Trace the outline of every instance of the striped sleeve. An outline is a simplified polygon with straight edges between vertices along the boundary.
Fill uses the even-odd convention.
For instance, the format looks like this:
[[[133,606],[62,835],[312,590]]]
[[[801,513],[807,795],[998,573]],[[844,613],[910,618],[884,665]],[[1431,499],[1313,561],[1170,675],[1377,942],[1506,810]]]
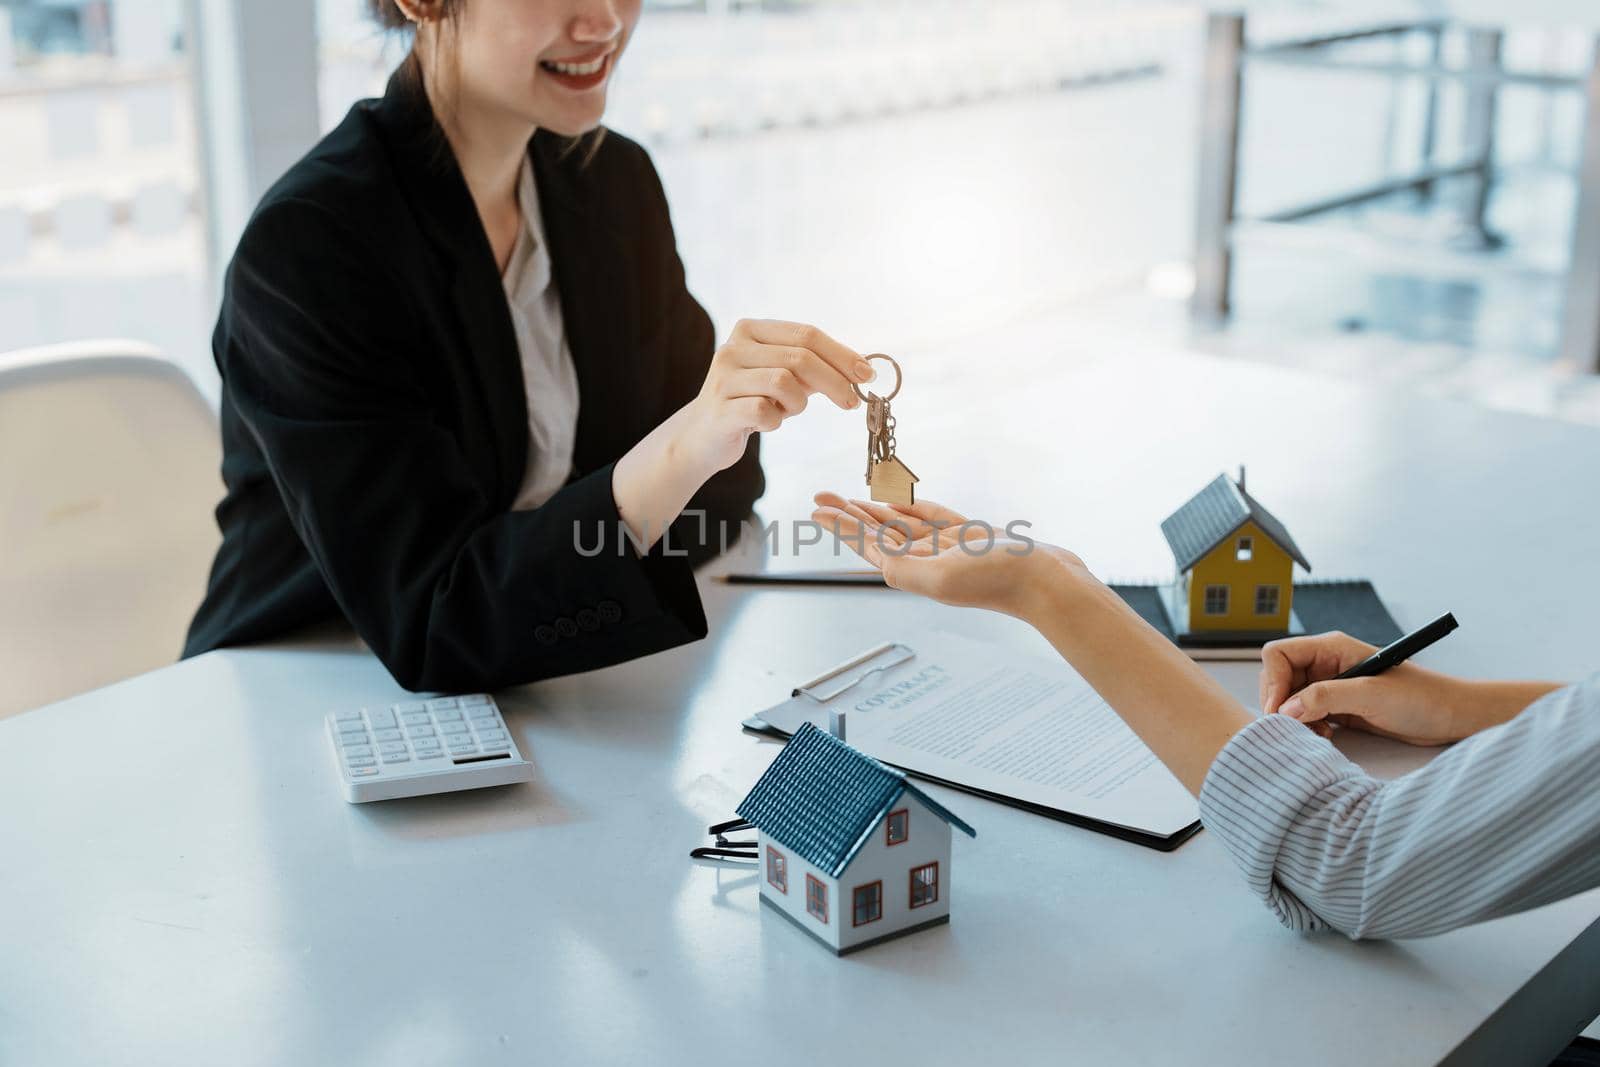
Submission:
[[[1200,796],[1201,821],[1220,838],[1241,869],[1249,886],[1290,929],[1336,929],[1353,938],[1422,937],[1549,903],[1600,884],[1600,790],[1592,785],[1600,768],[1600,675],[1539,699],[1510,721],[1462,741],[1413,773],[1386,783],[1368,776],[1310,729],[1284,716],[1265,716],[1238,733],[1223,749],[1208,772]]]

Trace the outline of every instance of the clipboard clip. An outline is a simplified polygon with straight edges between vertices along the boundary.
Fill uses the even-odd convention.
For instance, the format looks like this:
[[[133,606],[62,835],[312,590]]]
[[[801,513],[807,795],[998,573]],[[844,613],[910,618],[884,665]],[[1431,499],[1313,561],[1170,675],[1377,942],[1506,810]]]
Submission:
[[[878,646],[832,669],[820,676],[794,689],[790,697],[804,696],[819,704],[826,704],[873,675],[893,668],[914,658],[915,651],[902,643],[890,642]],[[837,684],[824,690],[824,686],[831,681]]]

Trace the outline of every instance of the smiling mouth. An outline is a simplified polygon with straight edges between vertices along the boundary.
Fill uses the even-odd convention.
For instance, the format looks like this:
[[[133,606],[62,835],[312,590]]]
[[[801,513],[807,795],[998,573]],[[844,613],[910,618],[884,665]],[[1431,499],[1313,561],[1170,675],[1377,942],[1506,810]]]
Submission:
[[[610,55],[609,51],[588,62],[541,61],[540,65],[545,69],[552,72],[578,76],[586,76],[597,72],[603,68]]]
[[[540,69],[558,83],[575,90],[589,89],[605,81],[614,52],[609,50],[591,59],[580,62],[572,61],[542,60],[538,64]]]

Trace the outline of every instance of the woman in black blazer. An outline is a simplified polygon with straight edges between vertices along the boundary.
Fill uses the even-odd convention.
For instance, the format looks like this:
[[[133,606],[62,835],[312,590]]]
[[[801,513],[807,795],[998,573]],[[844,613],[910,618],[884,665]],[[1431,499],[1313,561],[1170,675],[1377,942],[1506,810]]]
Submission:
[[[661,186],[646,152],[618,134],[598,131],[607,81],[639,12],[639,0],[374,0],[379,16],[415,23],[414,46],[381,100],[363,102],[265,195],[243,234],[230,267],[213,347],[221,377],[225,496],[216,513],[224,537],[184,655],[272,638],[310,623],[344,616],[403,686],[415,690],[484,690],[609,665],[701,638],[707,629],[690,566],[727,542],[764,488],[755,433],[774,429],[820,391],[842,408],[858,405],[851,385],[873,377],[859,355],[808,325],[742,321],[719,349],[708,317],[687,291]],[[527,510],[511,510],[532,460],[530,406],[558,401],[524,394],[525,361],[502,273],[522,239],[518,187],[532,175],[547,252],[578,403],[566,411],[571,475],[559,455],[554,493]]]

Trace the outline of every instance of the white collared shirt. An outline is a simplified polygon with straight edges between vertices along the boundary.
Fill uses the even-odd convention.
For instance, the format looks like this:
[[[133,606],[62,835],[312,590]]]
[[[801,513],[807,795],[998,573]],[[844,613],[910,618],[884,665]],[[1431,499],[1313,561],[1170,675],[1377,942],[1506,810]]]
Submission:
[[[572,468],[579,403],[576,371],[567,341],[548,245],[544,238],[536,184],[530,161],[524,158],[519,178],[518,195],[522,224],[502,279],[517,340],[524,381],[529,427],[528,462],[512,510],[530,510],[544,503],[568,481]]]

